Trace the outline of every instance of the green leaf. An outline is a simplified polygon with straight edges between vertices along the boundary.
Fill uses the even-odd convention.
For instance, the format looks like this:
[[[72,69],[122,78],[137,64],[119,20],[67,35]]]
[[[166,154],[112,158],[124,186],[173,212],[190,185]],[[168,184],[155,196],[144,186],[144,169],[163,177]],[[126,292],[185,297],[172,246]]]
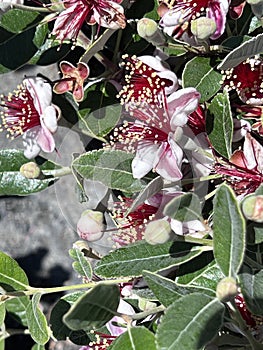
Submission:
[[[10,32],[15,33],[19,33],[35,20],[39,15],[39,13],[34,11],[26,11],[18,9],[10,9],[8,12],[4,13],[1,17],[0,24],[2,27]]]
[[[30,349],[33,350],[45,350],[45,346],[44,345],[36,344]]]
[[[233,68],[248,58],[262,53],[263,41],[263,34],[258,34],[257,36],[245,42],[237,48],[231,51],[218,66],[218,69],[225,70]]]
[[[80,275],[88,279],[86,280],[91,280],[92,276],[92,268],[90,262],[85,258],[84,254],[80,250],[75,248],[74,250],[73,248],[69,250],[69,254],[72,259],[75,260],[72,265],[73,269],[80,274]]]
[[[154,8],[150,11],[146,13],[145,12],[144,18],[149,18],[155,20],[159,20],[160,18],[159,14],[158,14],[157,10],[159,6],[159,4],[158,0],[154,0]],[[136,17],[137,19],[137,16]]]
[[[234,193],[232,189],[223,183],[218,189],[214,201],[214,216],[213,233],[214,253],[215,259],[225,276],[233,277],[235,278],[243,261],[245,251],[246,237],[245,222]]]
[[[211,66],[210,58],[200,57],[194,57],[193,59],[187,62],[183,71],[182,80],[184,88],[189,87],[195,87],[199,93],[200,91],[201,97],[200,102],[202,103],[206,101],[216,94],[216,93],[221,87],[221,82],[222,78],[221,74],[215,71],[215,66]]]
[[[88,329],[92,327],[98,328],[102,326],[108,322],[116,313],[119,303],[120,296],[119,287],[116,285],[106,285],[100,284],[95,287],[83,295],[73,304],[68,312],[64,315],[63,320],[64,322],[70,329],[75,330]]]
[[[131,167],[131,162],[134,156],[135,155],[118,150],[105,150],[101,149],[86,153],[75,159],[72,164],[73,168],[84,178],[99,181],[110,188],[120,190],[126,192],[137,192],[143,189],[144,185],[142,181],[133,178]]]
[[[138,195],[134,200],[127,213],[125,214],[127,215],[136,209],[139,205],[143,204],[146,200],[162,190],[163,188],[163,181],[162,177],[158,176],[148,183],[146,186]]]
[[[156,350],[155,339],[154,334],[144,327],[135,327],[133,328],[128,328],[126,332],[117,337],[117,338],[108,349],[109,350]]]
[[[179,285],[170,279],[164,277],[157,274],[152,273],[148,271],[144,271],[143,276],[151,290],[152,290],[157,298],[164,306],[168,306],[178,299],[185,295],[192,294],[190,293],[198,292],[206,294],[213,296],[213,292],[208,290],[204,290],[201,288]]]
[[[25,296],[17,298],[12,298],[6,301],[6,308],[9,314],[15,319],[22,325],[26,327],[27,327],[28,322],[26,314],[26,310],[30,302],[30,300],[28,296]]]
[[[18,34],[14,35],[10,37],[5,41],[0,44],[0,65],[6,69],[14,70],[26,64],[35,53],[37,49],[33,42],[34,37],[35,33],[35,28],[29,28]]]
[[[21,174],[19,170],[22,165],[28,163],[29,161],[24,155],[22,150],[14,149],[2,149],[0,152],[0,196],[7,195],[26,195],[44,190],[54,181],[54,177],[50,177],[41,179],[28,179]],[[54,163],[50,162],[44,162],[39,168],[45,170],[52,169],[55,167]]]
[[[54,336],[57,340],[65,340],[68,338],[74,343],[78,345],[85,345],[89,343],[90,339],[86,332],[83,330],[74,331],[67,327],[63,321],[63,316],[68,312],[70,308],[84,293],[84,291],[80,291],[82,292],[77,292],[69,294],[63,297],[56,303],[51,312],[50,319],[50,325],[52,332]]]
[[[26,313],[28,321],[28,328],[31,336],[34,341],[39,344],[42,345],[46,344],[48,341],[50,336],[46,318],[42,311],[40,309],[38,305],[41,297],[41,293],[37,293],[35,294],[34,294],[27,308]]]
[[[2,325],[4,323],[6,312],[5,302],[0,302],[0,329]]]
[[[40,23],[36,28],[36,29],[33,41],[34,45],[38,48],[39,48],[44,44],[45,40],[46,37],[49,31],[48,30],[48,24],[46,23]]]
[[[164,244],[156,245],[151,245],[143,241],[141,241],[134,244],[130,244],[129,246],[118,249],[103,257],[98,263],[95,268],[95,273],[101,276],[108,277],[135,276],[141,276],[144,269],[153,272],[158,271],[173,266],[177,266],[185,262],[190,260],[199,255],[203,252],[203,247],[195,246],[191,244],[179,242],[168,242]]]
[[[263,270],[260,271],[254,274],[252,270],[251,271],[247,271],[243,272],[238,276],[242,293],[246,302],[248,308],[252,313],[256,315],[263,316],[263,302],[262,304],[263,296]]]
[[[5,350],[5,339],[0,339],[0,350]]]
[[[0,284],[4,290],[9,291],[13,291],[26,290],[28,285],[28,279],[25,272],[23,270],[14,259],[13,259],[4,253],[0,251]]]
[[[224,278],[224,276],[221,270],[214,260],[210,262],[210,263],[203,267],[199,268],[194,263],[192,264],[193,268],[195,268],[194,272],[187,273],[176,278],[176,282],[180,284],[184,284],[188,286],[204,288],[209,290],[216,291],[216,288],[219,281]],[[179,275],[180,273],[181,272],[179,268]],[[184,267],[183,265],[182,268]]]
[[[93,112],[89,112],[85,113],[86,110],[80,111],[82,112],[80,115],[81,126],[85,127],[87,131],[91,136],[95,135],[98,137],[103,137],[107,135],[116,125],[119,121],[121,116],[122,108],[121,104],[115,104],[113,105],[105,106]]]
[[[199,197],[196,194],[192,193],[187,193],[178,196],[173,199],[164,207],[163,214],[182,222],[200,219],[201,215],[201,205]]]
[[[204,345],[208,343],[217,333],[223,323],[224,309],[224,305],[219,302],[218,299],[213,299],[205,295],[198,293],[192,293],[194,294],[187,295],[177,300],[171,305],[169,306],[161,320],[161,324],[157,329],[157,349],[164,350],[168,349],[177,350],[195,350],[202,349]]]
[[[207,118],[207,132],[210,140],[214,148],[223,156],[229,159],[232,153],[233,124],[231,109],[229,98],[227,91],[225,91],[216,95],[213,99],[209,107],[209,112]]]
[[[72,44],[63,44],[59,41],[54,39],[50,39],[44,40],[46,35],[45,30],[37,27],[34,37],[33,42],[37,47],[33,56],[32,54],[28,63],[34,65],[38,64],[39,65],[49,65],[57,62],[61,60],[65,57],[70,53],[72,48]],[[41,40],[43,42],[41,45]]]

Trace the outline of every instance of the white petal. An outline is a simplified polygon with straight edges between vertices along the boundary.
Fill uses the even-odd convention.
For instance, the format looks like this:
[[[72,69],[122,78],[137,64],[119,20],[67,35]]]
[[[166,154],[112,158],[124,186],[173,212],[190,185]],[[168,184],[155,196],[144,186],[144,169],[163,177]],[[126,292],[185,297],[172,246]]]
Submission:
[[[51,105],[51,106],[46,107],[42,116],[42,120],[41,120],[49,131],[52,133],[56,132],[57,128],[57,111],[55,107]]]
[[[147,174],[150,170],[152,170],[155,157],[156,157],[156,153],[158,149],[158,145],[157,145],[150,143],[145,143],[141,142],[138,147],[135,158],[133,159],[132,164],[132,171],[134,178],[140,179],[141,178]]]

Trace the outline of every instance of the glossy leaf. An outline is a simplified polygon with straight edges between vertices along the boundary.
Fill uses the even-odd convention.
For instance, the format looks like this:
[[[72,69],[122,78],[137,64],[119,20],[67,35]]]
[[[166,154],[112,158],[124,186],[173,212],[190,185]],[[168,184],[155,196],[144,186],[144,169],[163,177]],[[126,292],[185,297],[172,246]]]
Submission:
[[[109,350],[156,350],[155,339],[154,334],[144,327],[135,327],[131,328],[128,328],[126,332],[122,334],[118,337],[117,338],[108,349]]]
[[[28,321],[28,328],[31,336],[35,342],[41,345],[43,345],[47,343],[49,339],[50,335],[49,330],[47,323],[46,317],[40,309],[39,306],[39,302],[41,297],[41,293],[37,293],[35,294],[34,294],[27,308],[26,313]]]
[[[63,316],[68,312],[70,308],[84,293],[84,291],[80,291],[82,292],[77,292],[68,294],[63,297],[56,303],[51,312],[50,319],[50,325],[52,332],[54,336],[57,340],[65,340],[68,338],[74,343],[80,345],[85,345],[90,342],[90,338],[84,330],[80,330],[74,331],[67,327],[63,321]]]
[[[199,255],[203,252],[203,247],[195,246],[191,244],[178,242],[168,242],[164,244],[156,245],[151,245],[143,241],[119,249],[103,257],[98,263],[95,268],[95,273],[101,276],[106,277],[137,276],[141,276],[144,269],[153,272],[158,271],[173,266],[177,266],[185,262],[190,260]]]
[[[12,298],[6,301],[6,308],[9,314],[18,322],[22,325],[26,327],[27,327],[28,323],[27,317],[26,314],[26,310],[30,302],[30,301],[29,297],[25,296],[17,298]]]
[[[25,11],[20,9],[10,9],[9,11],[5,13],[1,16],[0,25],[4,28],[10,32],[15,33],[19,33],[24,29],[30,24],[35,21],[35,19],[39,16],[38,12],[29,11]]]
[[[26,290],[28,285],[28,280],[26,274],[22,268],[20,267],[16,261],[4,253],[0,251],[0,285],[4,290],[9,291],[18,290],[16,291],[22,290]]]
[[[154,293],[158,300],[166,307],[173,303],[176,300],[182,297],[182,296],[197,292],[206,294],[207,295],[213,296],[213,292],[208,290],[209,289],[205,290],[201,288],[190,286],[179,285],[170,279],[164,277],[157,274],[152,273],[148,271],[144,271],[143,276],[145,280],[150,288]]]
[[[178,196],[171,200],[165,207],[163,211],[163,213],[171,218],[175,219],[182,222],[187,221],[196,220],[200,219],[201,215],[201,205],[200,200],[196,194],[192,193],[187,193]]]
[[[73,304],[68,312],[63,316],[63,321],[70,329],[75,330],[88,329],[92,327],[100,327],[107,323],[115,314],[117,310],[119,303],[119,289],[117,285],[104,285],[100,284],[95,287],[83,295]]]
[[[177,300],[169,306],[161,320],[161,323],[157,330],[157,349],[162,350],[170,349],[177,350],[194,350],[203,349],[203,346],[209,342],[217,333],[223,323],[224,307],[219,301],[203,294],[197,293],[192,293],[194,294],[187,295]]]
[[[225,91],[216,95],[213,99],[209,107],[209,113],[207,119],[207,132],[210,140],[214,148],[223,156],[229,159],[232,153],[233,124],[233,122],[230,104],[228,93]]]
[[[28,179],[21,174],[19,170],[22,165],[29,162],[29,161],[24,155],[22,150],[14,149],[2,149],[0,152],[0,196],[7,195],[26,195],[44,190],[54,181],[54,177],[49,177],[41,179]],[[50,162],[44,162],[39,168],[45,170],[50,170],[54,169],[54,163]]]
[[[143,181],[139,180],[133,178],[131,167],[131,162],[133,158],[133,155],[119,150],[103,150],[103,149],[86,153],[75,159],[72,165],[75,170],[84,178],[99,181],[110,188],[120,190],[127,192],[136,192],[141,190],[144,186]]]
[[[36,344],[30,349],[33,350],[45,350],[45,349],[44,345]]]
[[[7,70],[14,70],[26,64],[35,53],[37,49],[33,42],[35,33],[35,27],[24,30],[23,32],[14,35],[10,37],[5,41],[0,44],[0,66],[4,67]]]
[[[115,104],[103,107],[95,111],[90,113],[89,111],[85,114],[86,110],[81,111],[80,122],[81,120],[81,126],[86,128],[86,132],[92,136],[95,135],[98,137],[104,137],[116,126],[119,121],[121,116],[122,106],[118,104],[119,105]]]
[[[247,306],[249,309],[253,314],[263,316],[263,302],[262,304],[263,296],[263,270],[258,271],[260,272],[255,273],[254,274],[252,270],[248,270],[239,274],[239,280],[242,293],[246,302]]]
[[[236,66],[247,59],[248,58],[262,53],[263,39],[263,34],[258,34],[257,36],[252,38],[248,40],[238,47],[230,52],[223,60],[218,66],[218,69],[225,70],[232,68]]]
[[[90,263],[87,258],[85,258],[84,254],[78,249],[70,249],[69,252],[70,257],[75,260],[72,265],[73,269],[80,274],[80,276],[87,278],[87,280],[90,280],[92,277],[92,268]]]
[[[219,267],[214,260],[208,264],[204,267],[198,268],[198,266],[193,263],[192,267],[194,268],[194,271],[181,275],[181,271],[179,269],[179,277],[176,278],[176,282],[183,285],[190,286],[194,287],[194,286],[210,290],[211,291],[216,291],[216,288],[218,283],[224,276],[222,272]],[[201,260],[200,258],[199,261]]]
[[[210,58],[200,57],[196,56],[185,64],[185,66],[182,77],[183,81],[183,88],[190,87],[195,87],[201,95],[200,103],[202,103],[206,101],[216,94],[216,93],[221,87],[221,82],[222,78],[221,74],[216,71],[214,66],[211,67]]]
[[[243,261],[245,250],[246,239],[245,222],[233,190],[227,185],[223,184],[218,189],[214,201],[214,218],[213,231],[214,253],[215,259],[225,276],[230,276],[235,278]]]
[[[139,205],[143,204],[146,200],[153,196],[157,193],[161,191],[163,187],[163,179],[159,176],[150,181],[146,186],[138,195],[133,202],[128,211],[126,215],[127,215],[136,209]]]

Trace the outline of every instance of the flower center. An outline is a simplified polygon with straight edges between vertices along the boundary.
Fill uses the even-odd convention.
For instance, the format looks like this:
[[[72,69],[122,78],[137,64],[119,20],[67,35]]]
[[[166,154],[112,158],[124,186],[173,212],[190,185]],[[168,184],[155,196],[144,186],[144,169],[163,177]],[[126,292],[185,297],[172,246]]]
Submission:
[[[128,57],[128,55],[123,55],[124,61],[121,65],[124,67],[127,72],[125,76],[125,81],[126,83],[122,90],[119,92],[118,96],[121,100],[121,104],[125,105],[126,109],[128,110],[136,108],[139,106],[145,106],[152,105],[161,107],[162,103],[159,94],[164,94],[164,88],[172,85],[172,83],[169,79],[161,78],[156,71],[146,64],[139,60],[136,56]]]
[[[0,115],[2,122],[0,131],[6,130],[8,134],[7,133],[7,137],[14,138],[21,135],[28,130],[40,125],[40,118],[39,114],[34,105],[34,102],[32,96],[24,85],[20,85],[17,90],[7,96],[2,95],[0,98],[0,106],[3,107],[3,111],[1,111]]]

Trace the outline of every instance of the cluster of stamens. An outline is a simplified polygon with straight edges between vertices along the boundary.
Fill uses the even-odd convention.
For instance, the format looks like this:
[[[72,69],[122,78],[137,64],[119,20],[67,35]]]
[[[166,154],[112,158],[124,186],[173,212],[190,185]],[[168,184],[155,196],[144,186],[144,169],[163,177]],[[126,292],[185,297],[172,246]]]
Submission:
[[[24,85],[19,85],[15,91],[7,96],[1,95],[0,98],[0,106],[4,109],[0,112],[0,116],[2,120],[0,131],[7,130],[7,137],[10,137],[12,139],[21,135],[29,129],[40,125],[40,118],[39,114],[34,105],[32,97]]]
[[[242,101],[248,104],[253,104],[254,99],[258,102],[255,104],[263,104],[263,63],[260,59],[256,58],[248,58],[247,60],[241,63],[235,67],[224,72],[223,82],[225,87],[228,91],[232,90],[236,90],[239,96]]]
[[[148,204],[144,203],[140,205],[130,213],[127,215],[128,210],[131,206],[133,204],[133,200],[130,198],[120,198],[120,201],[114,203],[112,211],[112,217],[118,229],[118,232],[113,234],[112,238],[117,244],[121,245],[126,245],[143,239],[146,226],[149,221],[153,220],[158,209],[158,208]]]
[[[95,331],[91,331],[92,334],[93,332],[96,339],[96,340],[89,343],[89,345],[88,345],[90,350],[102,350],[107,349],[116,338],[116,336],[113,336],[109,334],[100,333]]]
[[[162,103],[159,94],[164,92],[164,89],[172,84],[168,79],[161,78],[156,71],[146,64],[139,60],[136,56],[128,57],[128,55],[124,55],[123,57],[124,61],[120,65],[126,70],[125,79],[125,85],[119,93],[117,97],[119,97],[122,105],[124,105],[127,110],[135,109],[139,107],[143,108],[150,105],[162,107]]]

